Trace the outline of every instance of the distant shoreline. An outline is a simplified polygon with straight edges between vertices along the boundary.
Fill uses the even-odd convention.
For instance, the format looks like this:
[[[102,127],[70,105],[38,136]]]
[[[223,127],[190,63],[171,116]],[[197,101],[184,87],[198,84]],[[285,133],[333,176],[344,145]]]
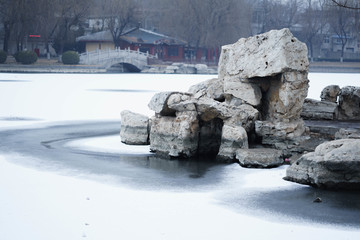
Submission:
[[[104,67],[96,65],[66,65],[59,63],[57,59],[39,59],[35,64],[29,65],[23,65],[10,60],[10,61],[4,64],[0,64],[0,72],[5,73],[115,73],[113,72],[108,72]],[[360,73],[360,62],[313,62],[310,63],[309,72],[320,73]]]

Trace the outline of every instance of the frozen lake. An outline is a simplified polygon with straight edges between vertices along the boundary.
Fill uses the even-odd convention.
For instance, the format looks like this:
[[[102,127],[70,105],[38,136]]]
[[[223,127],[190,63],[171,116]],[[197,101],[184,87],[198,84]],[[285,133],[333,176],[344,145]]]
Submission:
[[[120,112],[126,109],[151,116],[153,113],[146,107],[154,93],[161,91],[186,91],[191,85],[217,76],[205,75],[104,74],[0,74],[0,229],[1,239],[17,240],[24,239],[218,239],[300,239],[317,237],[331,239],[358,239],[360,235],[360,193],[353,193],[324,191],[283,181],[286,166],[271,170],[245,169],[236,164],[222,165],[205,162],[187,162],[162,160],[150,155],[147,146],[131,147],[121,144],[118,134],[120,126]],[[323,88],[328,85],[335,84],[341,87],[349,85],[360,86],[360,74],[337,74],[309,73],[310,87],[308,97],[318,99]],[[320,205],[312,202],[318,195],[324,200]]]

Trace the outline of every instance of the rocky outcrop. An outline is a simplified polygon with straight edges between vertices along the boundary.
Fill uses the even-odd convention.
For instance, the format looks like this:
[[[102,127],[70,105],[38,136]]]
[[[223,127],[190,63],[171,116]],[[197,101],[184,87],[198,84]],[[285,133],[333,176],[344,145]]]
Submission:
[[[219,78],[206,81],[192,86],[188,92],[166,92],[156,94],[149,103],[149,108],[155,112],[155,116],[151,118],[150,145],[151,150],[161,155],[190,158],[194,156],[205,155],[211,155],[222,161],[235,161],[237,157],[242,160],[244,166],[265,167],[277,166],[283,162],[282,156],[290,154],[294,151],[301,151],[297,146],[305,130],[304,123],[300,116],[304,100],[307,94],[308,86],[307,72],[308,68],[307,52],[306,45],[295,38],[288,29],[283,29],[240,40],[234,44],[223,46],[219,66]],[[249,149],[253,143],[260,143],[279,150],[255,150]],[[196,65],[197,73],[206,66]],[[237,152],[249,148],[248,152],[242,154]],[[180,65],[172,65],[177,72]],[[243,156],[255,156],[259,156],[253,159]],[[269,155],[260,157],[263,153]]]
[[[285,180],[286,180],[318,187],[336,189],[360,189],[360,139],[344,139],[340,140],[337,140],[324,143],[318,146],[315,151],[304,155],[300,158],[287,169]]]
[[[149,143],[149,129],[150,131],[149,119],[148,117],[140,114],[134,113],[126,110],[121,112],[121,128],[120,132],[121,142],[132,145],[148,145]]]
[[[347,86],[340,89],[340,87],[336,85],[331,85],[324,88],[321,93],[320,97],[321,101],[310,99],[305,100],[301,115],[304,119],[315,120],[336,120],[347,121],[360,120],[360,87],[351,86]]]

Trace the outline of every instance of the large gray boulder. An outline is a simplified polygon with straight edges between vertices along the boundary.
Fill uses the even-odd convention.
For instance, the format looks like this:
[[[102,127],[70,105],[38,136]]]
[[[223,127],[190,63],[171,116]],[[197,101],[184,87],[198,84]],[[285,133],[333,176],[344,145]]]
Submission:
[[[285,180],[286,180],[318,187],[340,189],[348,189],[352,190],[356,189],[360,189],[360,139],[342,139],[324,143],[316,147],[315,151],[304,155],[291,165],[287,170]]]
[[[346,86],[341,89],[339,97],[339,120],[360,120],[360,87],[350,86]]]
[[[303,107],[301,114],[301,115],[304,119],[315,120],[336,120],[338,115],[338,106],[335,102],[325,101],[321,101],[307,98],[304,102]]]
[[[236,159],[238,160],[240,165],[244,167],[259,168],[270,168],[277,167],[283,164],[284,160],[282,155],[282,151],[274,149],[264,148],[255,148],[251,149],[241,149],[236,151]]]
[[[304,72],[308,70],[309,63],[308,60],[306,44],[301,42],[293,36],[289,29],[283,29],[281,30],[273,30],[263,34],[248,38],[243,38],[233,44],[223,46],[219,63],[219,78],[223,78],[226,76],[236,76],[244,79],[248,78],[273,76],[284,72],[293,71]]]
[[[121,112],[121,127],[120,132],[121,142],[131,145],[148,145],[149,143],[149,134],[150,128],[149,123],[149,119],[147,116],[125,110]]]

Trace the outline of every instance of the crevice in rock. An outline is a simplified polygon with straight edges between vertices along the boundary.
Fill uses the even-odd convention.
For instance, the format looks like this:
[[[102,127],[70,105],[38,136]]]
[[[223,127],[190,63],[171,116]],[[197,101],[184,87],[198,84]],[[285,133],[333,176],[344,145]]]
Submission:
[[[209,121],[204,121],[200,120],[199,124],[200,128],[199,132],[198,153],[198,155],[202,157],[206,157],[215,158],[219,151],[220,146],[221,144],[221,140],[223,124],[223,120],[219,119],[220,118],[216,118]]]

